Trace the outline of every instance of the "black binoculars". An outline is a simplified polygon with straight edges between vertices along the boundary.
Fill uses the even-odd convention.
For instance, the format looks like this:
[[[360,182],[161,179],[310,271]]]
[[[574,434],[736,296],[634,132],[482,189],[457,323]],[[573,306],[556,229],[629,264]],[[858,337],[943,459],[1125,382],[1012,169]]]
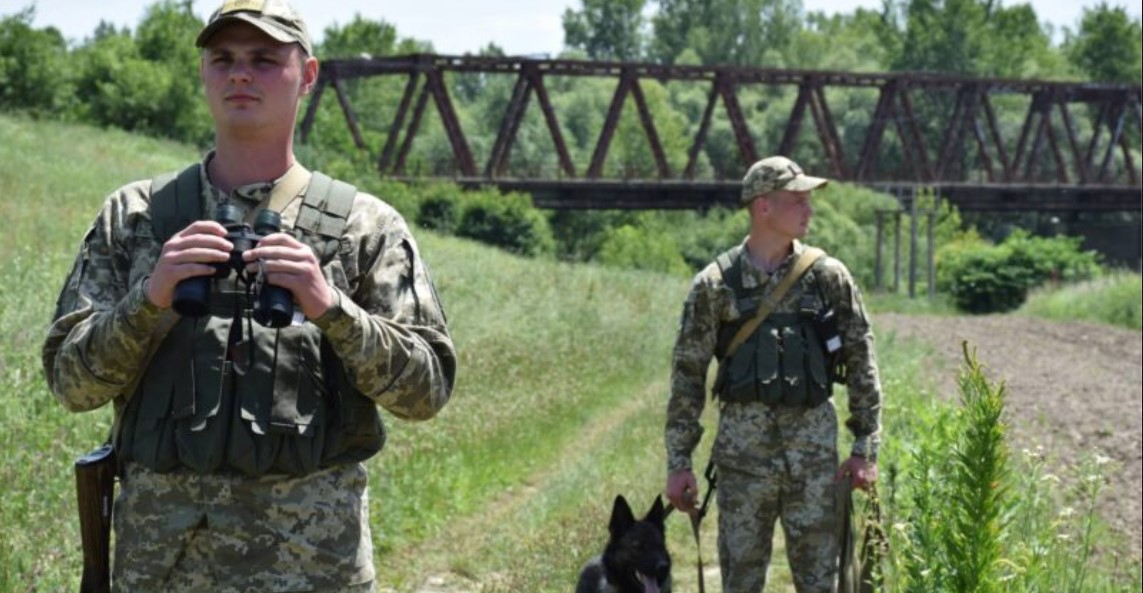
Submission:
[[[211,263],[216,270],[214,276],[197,276],[183,280],[176,286],[173,304],[174,310],[181,315],[196,318],[208,315],[211,309],[210,300],[213,279],[225,279],[233,272],[249,287],[256,285],[246,270],[247,263],[243,259],[243,254],[256,246],[264,236],[280,231],[281,219],[278,212],[266,209],[259,211],[252,226],[245,223],[242,210],[230,204],[221,204],[216,208],[214,220],[222,225],[227,231],[225,238],[233,245],[228,262]],[[278,328],[289,326],[292,321],[294,310],[292,295],[287,289],[269,284],[262,284],[256,295],[256,301],[253,311],[253,319],[265,327]]]

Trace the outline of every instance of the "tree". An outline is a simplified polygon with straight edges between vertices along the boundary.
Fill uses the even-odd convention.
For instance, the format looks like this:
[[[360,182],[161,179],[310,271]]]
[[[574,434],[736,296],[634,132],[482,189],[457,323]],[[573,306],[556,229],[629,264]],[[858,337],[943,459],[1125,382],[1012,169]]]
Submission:
[[[1023,4],[1008,8],[992,0],[887,0],[883,16],[881,33],[888,50],[889,68],[898,71],[925,71],[996,77],[1023,77],[1033,73],[1040,75],[1060,74],[1050,52],[1050,39],[1030,6]]]
[[[36,30],[30,27],[35,15],[33,6],[11,15],[0,19],[0,109],[19,109],[33,114],[54,115],[64,108],[72,94],[71,72],[67,56],[67,43],[57,29],[51,28]]]
[[[1113,82],[1135,84],[1141,84],[1141,56],[1143,52],[1143,36],[1139,19],[1130,20],[1123,6],[1110,7],[1105,1],[1093,7],[1084,9],[1078,32],[1074,34],[1068,33],[1064,46],[1066,56],[1089,80],[1101,82]]]
[[[790,45],[802,27],[802,6],[800,0],[660,0],[658,13],[652,19],[654,34],[650,52],[655,60],[665,63],[672,63],[689,48],[697,53],[704,65],[724,64],[756,67],[774,64]]]
[[[565,10],[562,21],[565,33],[565,46],[572,48],[583,49],[589,57],[599,60],[637,60],[643,56],[645,19],[642,15],[646,0],[581,0],[583,8],[579,11]]]

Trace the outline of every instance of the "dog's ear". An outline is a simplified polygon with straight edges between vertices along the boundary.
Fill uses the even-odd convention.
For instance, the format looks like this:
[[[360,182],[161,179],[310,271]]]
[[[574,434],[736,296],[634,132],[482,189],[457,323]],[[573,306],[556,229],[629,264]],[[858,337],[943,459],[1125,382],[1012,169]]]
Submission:
[[[665,508],[660,495],[657,495],[648,512],[644,519],[646,521],[662,527],[665,521]]]
[[[635,521],[633,513],[628,503],[622,495],[617,495],[614,503],[611,517],[609,527],[610,532],[613,537],[617,537],[621,535],[631,528]]]

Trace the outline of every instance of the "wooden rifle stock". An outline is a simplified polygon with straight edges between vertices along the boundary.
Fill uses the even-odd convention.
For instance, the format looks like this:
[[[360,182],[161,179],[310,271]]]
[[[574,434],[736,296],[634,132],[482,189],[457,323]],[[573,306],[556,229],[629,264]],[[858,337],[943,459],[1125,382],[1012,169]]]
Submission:
[[[110,537],[112,508],[116,470],[116,462],[113,447],[107,443],[75,461],[76,480],[83,556],[83,570],[80,593],[110,593]]]

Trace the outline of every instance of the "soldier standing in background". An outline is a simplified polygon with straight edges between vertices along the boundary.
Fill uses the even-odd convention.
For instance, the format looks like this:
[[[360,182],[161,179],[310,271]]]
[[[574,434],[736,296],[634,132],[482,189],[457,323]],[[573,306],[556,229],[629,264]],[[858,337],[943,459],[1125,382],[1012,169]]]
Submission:
[[[456,375],[456,356],[437,294],[405,220],[385,202],[305,168],[293,156],[293,138],[299,104],[317,82],[318,66],[305,23],[285,0],[228,0],[211,17],[195,42],[201,50],[200,75],[215,127],[216,145],[202,161],[173,176],[127,184],[108,197],[87,234],[62,292],[43,349],[43,365],[51,390],[69,411],[92,410],[112,401],[116,409],[115,443],[120,473],[120,492],[115,502],[114,590],[126,592],[237,591],[372,591],[375,578],[364,461],[382,449],[384,436],[378,405],[403,419],[430,419],[448,402]],[[280,212],[280,221],[241,250],[239,224],[257,221],[265,210]],[[264,324],[261,294],[285,294],[286,313]],[[205,287],[194,302],[184,291],[189,286]]]
[[[777,155],[755,163],[744,176],[741,203],[750,211],[750,232],[744,242],[723,254],[695,277],[684,307],[674,352],[665,438],[668,463],[667,496],[675,508],[694,513],[697,487],[690,456],[701,439],[707,368],[714,357],[720,362],[713,393],[719,402],[718,430],[711,455],[718,474],[718,545],[724,593],[761,593],[767,578],[775,521],[782,522],[794,584],[799,593],[833,592],[838,576],[836,493],[842,479],[861,489],[875,481],[880,425],[881,391],[869,321],[853,278],[843,263],[801,243],[812,217],[811,192],[828,184],[825,179],[808,176],[792,160]],[[838,421],[830,390],[835,381],[847,384],[850,416],[845,425],[856,435],[850,457],[838,467]],[[757,326],[741,329],[762,309],[769,311]],[[779,288],[789,275],[788,287]]]

